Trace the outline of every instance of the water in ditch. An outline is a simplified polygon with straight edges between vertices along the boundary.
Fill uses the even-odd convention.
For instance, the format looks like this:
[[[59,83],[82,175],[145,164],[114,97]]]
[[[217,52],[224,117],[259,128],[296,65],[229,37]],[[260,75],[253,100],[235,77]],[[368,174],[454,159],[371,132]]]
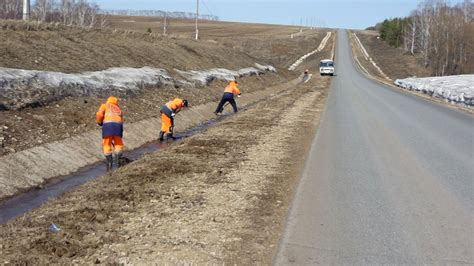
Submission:
[[[102,161],[85,167],[70,175],[56,178],[44,185],[40,188],[32,189],[11,198],[0,204],[0,224],[24,214],[40,206],[49,200],[57,197],[95,178],[102,176],[106,173],[106,166],[104,161]],[[208,121],[190,129],[178,135],[176,140],[156,141],[148,143],[136,149],[124,153],[124,157],[132,161],[139,159],[145,154],[167,148],[171,145],[193,135],[203,131],[218,122],[229,116],[229,114],[220,116],[215,119]]]
[[[41,188],[29,190],[0,203],[0,225],[10,220],[20,216],[40,206],[49,200],[58,197],[66,192],[71,190],[91,180],[106,174],[106,164],[102,161],[85,167],[73,174],[62,177],[55,178],[42,186]],[[175,143],[183,140],[193,135],[204,131],[213,125],[233,115],[232,113],[226,113],[190,129],[178,135],[177,140],[170,140],[162,142],[158,141],[153,141],[133,150],[125,152],[124,156],[132,161],[141,158],[144,154],[157,151],[166,148]],[[272,94],[264,98],[245,105],[241,106],[239,110],[244,111],[252,107],[261,102],[286,93],[290,93],[292,90],[285,90],[277,94]]]

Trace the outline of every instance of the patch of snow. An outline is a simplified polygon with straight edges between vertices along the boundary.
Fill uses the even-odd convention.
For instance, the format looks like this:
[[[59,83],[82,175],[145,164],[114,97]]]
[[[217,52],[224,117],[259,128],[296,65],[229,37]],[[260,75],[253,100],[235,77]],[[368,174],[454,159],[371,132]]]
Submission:
[[[364,56],[365,60],[370,61],[370,62],[377,70],[383,77],[389,81],[392,81],[392,79],[387,76],[376,63],[369,55],[367,51],[356,34],[357,33],[353,33],[355,39],[357,44],[361,50]],[[368,73],[367,70],[366,72]]]
[[[90,96],[107,96],[113,93],[118,96],[122,96],[137,93],[145,85],[172,86],[193,86],[196,81],[206,86],[213,80],[233,80],[239,77],[258,75],[268,72],[277,72],[273,66],[255,64],[255,67],[244,68],[236,71],[221,68],[199,71],[176,71],[189,81],[173,79],[166,70],[152,67],[132,68],[111,68],[103,71],[91,72],[85,72],[77,74],[68,74],[59,72],[13,69],[0,67],[0,110],[17,109],[29,106],[36,106],[67,97]]]
[[[256,63],[255,62],[255,67],[263,71],[269,72],[273,72],[275,73],[277,72],[276,68],[270,65],[263,65]]]
[[[276,72],[276,69],[272,66],[267,65],[267,66],[256,63],[255,66],[257,67],[251,67],[245,68],[235,71],[222,68],[217,68],[206,70],[201,70],[183,71],[175,69],[176,72],[189,81],[201,83],[199,84],[203,85],[210,85],[208,84],[215,80],[231,81],[241,77],[251,76],[264,74],[266,72]]]
[[[318,52],[322,51],[325,47],[327,43],[327,42],[331,36],[332,33],[331,32],[327,32],[326,36],[324,37],[319,46],[316,50],[314,50],[311,52],[304,55],[300,58],[287,69],[291,71],[292,71],[296,69],[301,63],[309,57]]]
[[[59,72],[55,72],[15,69],[0,68],[0,109],[15,109],[31,105],[36,105],[70,96],[100,96],[113,92],[119,95],[131,93],[138,90],[144,85],[168,85],[185,84],[186,82],[173,80],[168,74],[166,70],[148,67],[141,68],[111,68],[103,71],[91,72],[86,72],[78,74],[68,74]]]
[[[415,78],[397,79],[394,83],[398,86],[407,89],[425,93],[438,98],[442,98],[453,103],[463,104],[467,106],[474,106],[474,75],[458,75],[454,76],[433,77],[419,78]]]

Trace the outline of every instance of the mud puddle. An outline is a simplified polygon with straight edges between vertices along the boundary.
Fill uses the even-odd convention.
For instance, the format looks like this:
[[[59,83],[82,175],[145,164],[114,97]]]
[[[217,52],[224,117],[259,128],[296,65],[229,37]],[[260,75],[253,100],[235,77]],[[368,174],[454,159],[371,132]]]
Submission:
[[[0,203],[0,225],[10,220],[20,216],[34,209],[39,207],[48,200],[56,198],[65,193],[94,179],[107,174],[105,162],[103,161],[89,165],[70,175],[57,177],[51,180],[41,186],[18,195],[4,201]],[[162,150],[191,136],[202,132],[217,123],[233,115],[233,113],[227,113],[218,116],[215,118],[200,124],[199,125],[177,135],[175,140],[167,140],[161,142],[157,140],[146,144],[136,149],[130,151],[124,152],[124,156],[129,163],[139,159],[145,154]],[[244,111],[262,101],[266,99],[264,99],[253,103],[241,106],[239,111]],[[271,95],[267,99],[275,96]]]

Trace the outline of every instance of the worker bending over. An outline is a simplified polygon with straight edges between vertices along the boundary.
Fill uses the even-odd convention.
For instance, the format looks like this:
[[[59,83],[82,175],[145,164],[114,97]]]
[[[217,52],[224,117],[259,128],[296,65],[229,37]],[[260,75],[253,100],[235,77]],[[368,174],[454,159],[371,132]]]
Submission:
[[[165,137],[175,139],[173,135],[174,125],[174,117],[177,113],[181,111],[182,108],[189,106],[188,101],[177,98],[173,99],[175,100],[170,101],[163,106],[160,111],[161,115],[162,123],[161,130],[159,136],[159,141],[163,141]]]
[[[113,165],[113,152],[115,152],[117,164],[120,167],[123,147],[122,135],[123,137],[123,114],[118,104],[118,98],[111,96],[107,99],[106,103],[101,105],[96,115],[96,121],[98,125],[102,127],[102,140],[103,152],[107,160],[107,170],[111,170]]]
[[[236,81],[230,81],[228,85],[224,88],[224,93],[214,113],[215,115],[222,113],[223,109],[225,103],[228,102],[232,105],[234,112],[238,111],[236,103],[234,99],[234,95],[237,95],[239,98],[241,94],[240,90],[237,86],[238,82]]]

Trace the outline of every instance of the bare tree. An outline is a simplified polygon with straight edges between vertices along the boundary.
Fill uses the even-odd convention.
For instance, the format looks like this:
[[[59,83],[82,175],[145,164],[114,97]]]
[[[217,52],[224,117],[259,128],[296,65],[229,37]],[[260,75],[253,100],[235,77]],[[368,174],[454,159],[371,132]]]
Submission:
[[[98,26],[102,28],[107,26],[108,22],[109,15],[107,14],[99,14],[98,19]]]
[[[99,7],[97,4],[90,4],[88,9],[87,10],[87,23],[89,27],[94,27],[97,23],[97,18],[99,15],[100,8]]]
[[[408,22],[405,26],[404,35],[404,48],[406,51],[410,51],[411,54],[414,55],[419,41],[420,30],[419,29],[419,16],[420,16],[417,10],[416,10],[411,13],[411,14],[408,20]]]
[[[472,73],[474,70],[471,61],[473,60],[472,55],[473,47],[472,40],[474,34],[473,27],[473,4],[471,0],[467,0],[455,6],[450,6],[447,0],[427,0],[420,4],[417,10],[413,11],[410,16],[409,21],[405,28],[404,39],[404,48],[412,54],[421,53],[424,59],[425,66],[431,68],[432,74],[437,75],[446,75],[464,73]]]
[[[33,8],[33,15],[38,21],[45,22],[47,18],[48,14],[51,14],[53,9],[53,4],[52,0],[36,0],[35,4]]]
[[[0,19],[17,19],[21,18],[22,10],[22,0],[1,0],[0,3]]]
[[[60,17],[63,24],[68,25],[72,25],[74,20],[73,19],[74,1],[75,0],[61,0],[61,1],[58,8],[59,10]]]

